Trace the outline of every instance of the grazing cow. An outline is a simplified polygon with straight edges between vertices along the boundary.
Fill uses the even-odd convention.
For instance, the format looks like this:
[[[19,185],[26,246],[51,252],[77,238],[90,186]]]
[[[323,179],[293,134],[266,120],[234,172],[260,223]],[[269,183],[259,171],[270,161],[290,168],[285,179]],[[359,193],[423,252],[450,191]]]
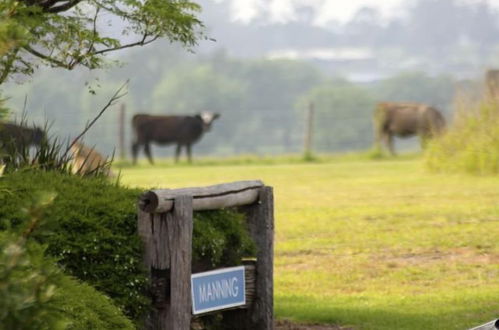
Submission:
[[[206,112],[192,116],[174,115],[165,116],[157,115],[138,114],[133,117],[132,123],[134,134],[134,141],[132,145],[132,149],[133,163],[136,164],[139,147],[143,145],[145,153],[150,163],[153,164],[152,156],[150,146],[151,143],[156,143],[160,145],[176,144],[175,162],[178,162],[182,147],[186,147],[188,162],[192,162],[191,153],[191,145],[198,141],[205,132],[209,131],[214,120],[221,116],[216,113]]]
[[[43,140],[46,139],[46,133],[41,129],[37,127],[32,128],[12,123],[0,122],[0,148],[10,148],[14,147],[16,150],[20,150],[23,148],[28,148],[31,146],[40,146]]]
[[[82,175],[94,173],[100,169],[104,169],[104,173],[108,176],[113,176],[113,174],[109,168],[109,160],[102,155],[93,148],[91,148],[79,142],[76,142],[71,146],[70,151],[72,158],[72,171],[74,174],[78,174]]]
[[[415,103],[387,102],[383,103],[379,103],[376,108],[374,114],[374,123],[376,138],[376,144],[379,149],[382,143],[386,145],[391,154],[395,155],[393,140],[393,136],[401,137],[420,136],[422,148],[428,139],[442,132],[445,127],[445,122],[444,118],[439,111],[432,107],[427,105]]]

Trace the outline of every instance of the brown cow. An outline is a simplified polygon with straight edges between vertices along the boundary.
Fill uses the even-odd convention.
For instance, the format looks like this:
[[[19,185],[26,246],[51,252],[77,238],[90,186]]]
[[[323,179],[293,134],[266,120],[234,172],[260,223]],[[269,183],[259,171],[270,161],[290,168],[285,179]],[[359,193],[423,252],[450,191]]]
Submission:
[[[145,153],[150,163],[153,164],[152,154],[150,148],[150,143],[156,143],[160,145],[176,144],[175,162],[178,162],[182,147],[186,147],[188,162],[192,162],[191,153],[191,146],[199,140],[205,132],[209,131],[214,120],[221,116],[216,113],[205,112],[200,114],[192,116],[174,115],[164,116],[158,115],[138,114],[133,117],[132,123],[134,134],[134,141],[132,145],[132,149],[133,163],[136,164],[139,147],[143,145]]]
[[[76,142],[70,147],[70,152],[72,156],[72,171],[73,173],[82,175],[94,173],[100,169],[104,169],[104,173],[108,176],[114,176],[114,174],[110,171],[109,166],[110,161],[94,149],[87,146],[80,142]]]
[[[387,102],[377,104],[374,114],[374,123],[376,138],[376,146],[381,149],[381,143],[385,144],[392,155],[395,155],[393,140],[394,136],[401,137],[420,136],[422,148],[428,139],[442,132],[445,126],[445,120],[439,111],[432,107],[427,105],[416,103]]]

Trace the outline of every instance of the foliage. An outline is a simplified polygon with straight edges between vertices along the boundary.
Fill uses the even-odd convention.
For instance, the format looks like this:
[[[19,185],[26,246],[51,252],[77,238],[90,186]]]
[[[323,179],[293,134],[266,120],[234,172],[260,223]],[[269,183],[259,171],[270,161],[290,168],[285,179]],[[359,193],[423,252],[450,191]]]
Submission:
[[[33,199],[23,211],[28,216],[28,221],[23,228],[22,233],[14,234],[8,231],[0,232],[0,310],[0,329],[95,329],[133,329],[132,323],[124,317],[121,311],[113,305],[111,300],[87,285],[70,278],[61,272],[54,259],[46,256],[44,247],[31,240],[33,234],[44,220],[44,213],[55,198],[55,194],[42,191],[33,195]]]
[[[57,309],[54,303],[54,295],[61,277],[61,273],[54,265],[52,261],[47,261],[44,256],[43,249],[35,244],[28,244],[18,235],[0,232],[0,311],[0,329],[63,329],[67,324],[68,318]]]
[[[482,103],[460,111],[453,126],[449,128],[446,134],[442,137],[431,142],[425,155],[426,166],[434,171],[443,172],[461,172],[477,174],[495,174],[499,173],[499,103],[491,101],[488,102],[484,101]]]
[[[40,60],[45,64],[70,70],[79,65],[92,69],[104,66],[104,54],[126,48],[145,45],[164,37],[173,42],[178,42],[186,46],[193,46],[200,37],[202,24],[194,15],[201,8],[196,4],[187,0],[164,1],[158,0],[139,1],[121,0],[100,0],[96,1],[82,0],[62,2],[58,0],[41,0],[27,1],[4,0],[0,4],[0,21],[5,22],[2,27],[9,40],[19,41],[0,58],[0,84],[6,80],[8,76],[17,73],[31,75],[36,68],[36,60]],[[112,32],[104,26],[112,24],[120,27],[119,33]],[[24,38],[13,38],[12,34],[20,30]]]
[[[446,112],[451,104],[454,96],[454,86],[452,77],[444,75],[432,77],[425,73],[421,72],[404,72],[384,80],[374,87],[374,92],[379,101],[419,102],[436,107],[441,111]]]
[[[220,210],[218,211],[211,211],[197,212],[194,219],[193,238],[193,262],[194,266],[199,265],[207,268],[195,271],[207,270],[216,267],[233,266],[241,264],[242,257],[254,257],[256,254],[255,246],[247,231],[242,214],[229,210]]]
[[[0,198],[3,202],[0,207],[0,229],[19,229],[27,220],[25,214],[20,211],[25,200],[36,194],[38,190],[50,188],[58,194],[52,206],[46,210],[44,225],[32,237],[47,245],[47,251],[50,255],[55,256],[67,272],[110,296],[115,302],[129,316],[136,319],[145,311],[148,301],[144,295],[146,279],[141,262],[142,253],[141,246],[136,230],[136,214],[135,203],[139,191],[121,188],[108,182],[103,178],[86,178],[53,172],[44,172],[36,170],[22,170],[3,176],[4,184],[9,187],[10,192],[0,191]]]
[[[2,311],[0,315],[0,329],[28,329],[32,330],[39,329],[55,330],[59,329],[76,330],[99,329],[135,329],[132,324],[113,303],[109,298],[103,295],[88,285],[77,281],[62,273],[55,265],[55,261],[44,254],[44,248],[33,242],[22,241],[19,236],[6,232],[0,232],[0,307]]]
[[[61,310],[61,314],[67,317],[70,321],[65,329],[70,330],[105,329],[114,330],[119,330],[123,329],[132,330],[136,328],[132,321],[125,317],[122,311],[117,307],[111,299],[87,284],[65,275],[61,279],[58,283],[58,290],[54,296],[54,304]]]

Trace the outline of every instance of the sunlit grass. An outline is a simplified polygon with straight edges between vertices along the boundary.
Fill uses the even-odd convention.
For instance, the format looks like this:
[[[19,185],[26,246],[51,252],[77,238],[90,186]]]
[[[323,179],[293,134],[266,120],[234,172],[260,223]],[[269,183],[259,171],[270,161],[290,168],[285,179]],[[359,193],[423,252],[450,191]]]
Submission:
[[[213,160],[213,165],[201,164],[175,166],[170,163],[155,167],[147,165],[122,168],[122,183],[134,186],[171,188],[206,185],[239,180],[260,179],[274,188],[276,223],[275,276],[275,306],[277,316],[302,321],[315,321],[353,326],[357,329],[465,329],[499,316],[499,202],[499,177],[479,177],[426,173],[422,162],[413,155],[373,160],[364,154],[350,154],[345,156],[322,156],[310,163],[293,159],[275,159],[271,162],[236,163]]]

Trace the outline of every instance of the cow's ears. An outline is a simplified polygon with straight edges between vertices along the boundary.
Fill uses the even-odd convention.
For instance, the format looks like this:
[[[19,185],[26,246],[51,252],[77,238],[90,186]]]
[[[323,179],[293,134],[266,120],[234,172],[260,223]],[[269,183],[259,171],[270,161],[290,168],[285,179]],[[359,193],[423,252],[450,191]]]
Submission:
[[[216,119],[220,117],[221,115],[218,113],[214,113],[213,115],[213,119]]]
[[[201,120],[202,122],[203,120],[203,118],[201,114],[196,114],[194,117]]]

